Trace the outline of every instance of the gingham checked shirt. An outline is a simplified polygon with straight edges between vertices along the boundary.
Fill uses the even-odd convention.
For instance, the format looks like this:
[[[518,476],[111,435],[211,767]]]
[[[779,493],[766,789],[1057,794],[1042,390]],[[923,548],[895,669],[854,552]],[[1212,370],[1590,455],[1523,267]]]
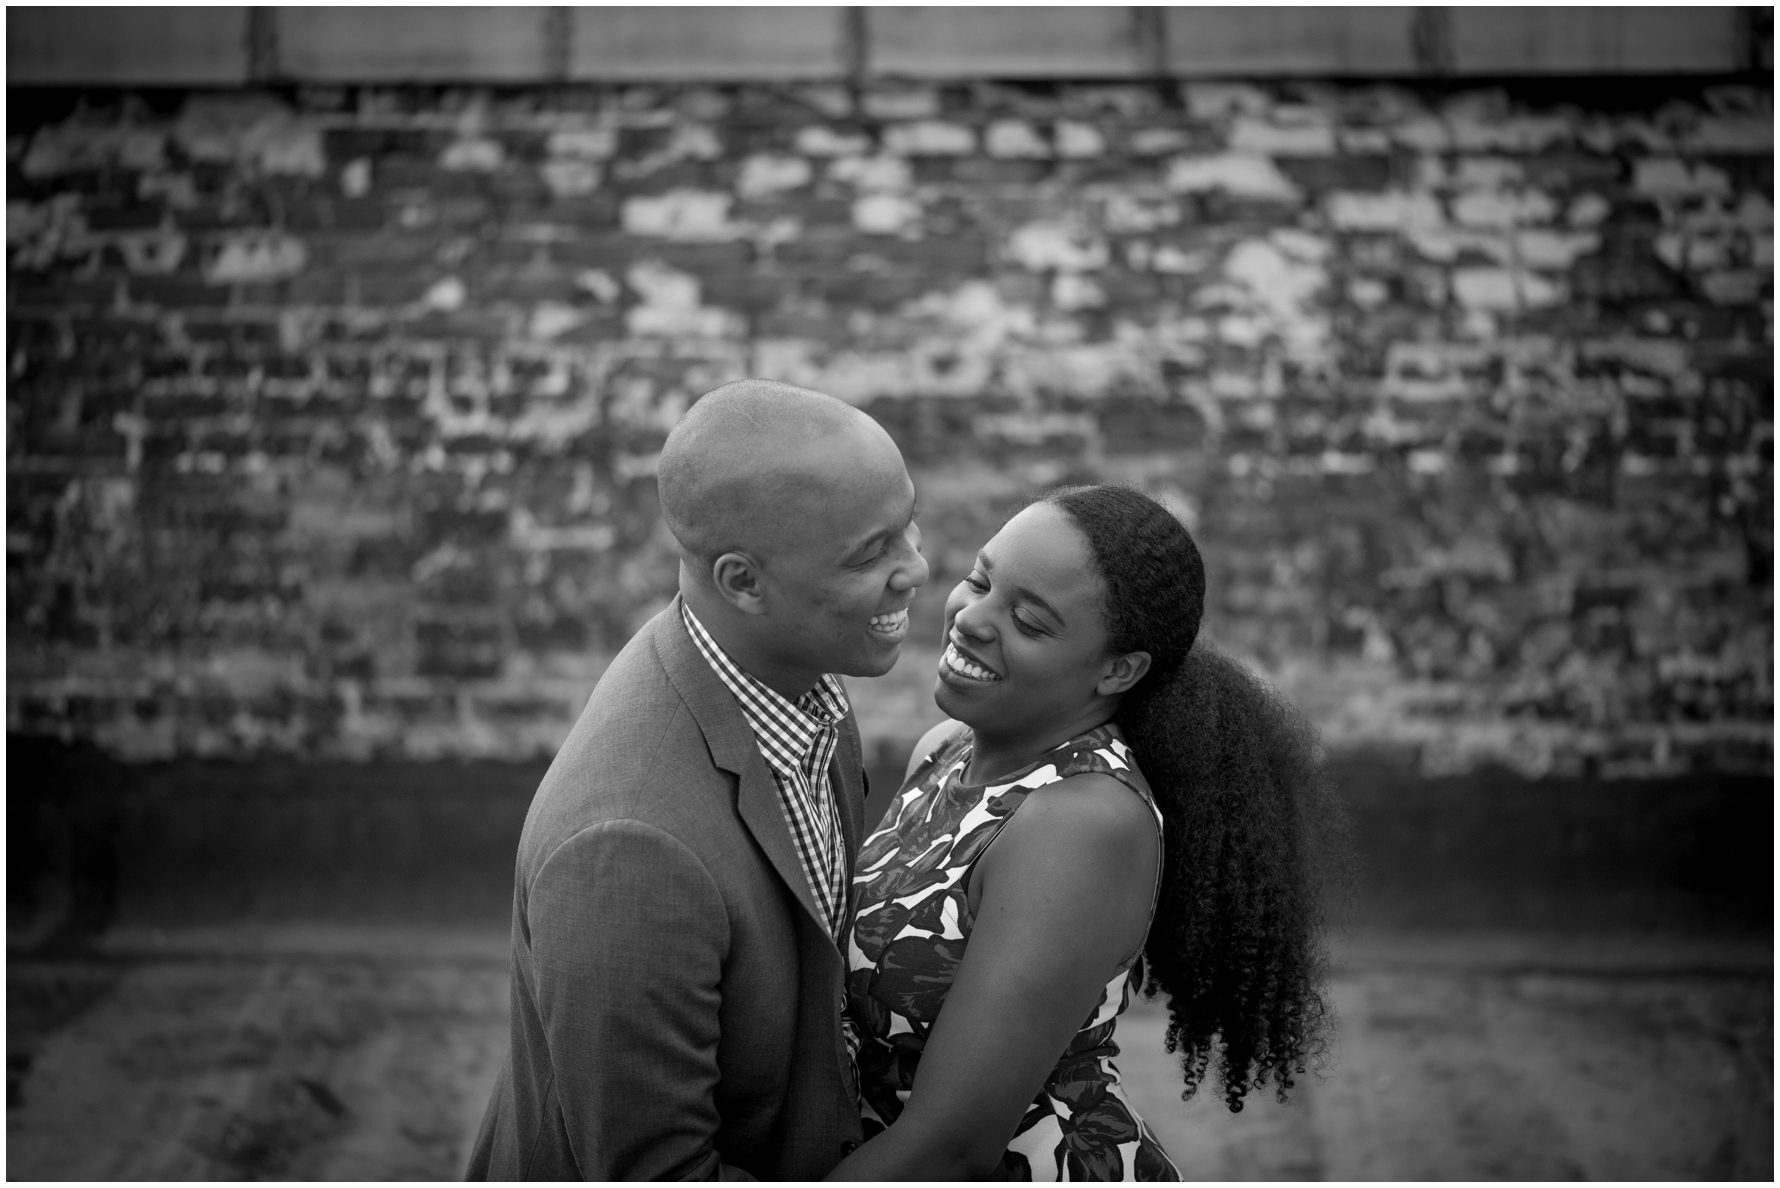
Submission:
[[[781,807],[817,906],[826,914],[830,934],[839,944],[847,922],[849,880],[842,828],[831,789],[830,766],[839,738],[838,726],[850,708],[839,679],[829,673],[794,703],[744,672],[709,635],[688,605],[681,601],[683,620],[697,649],[737,701],[757,741],[758,748],[779,790]]]

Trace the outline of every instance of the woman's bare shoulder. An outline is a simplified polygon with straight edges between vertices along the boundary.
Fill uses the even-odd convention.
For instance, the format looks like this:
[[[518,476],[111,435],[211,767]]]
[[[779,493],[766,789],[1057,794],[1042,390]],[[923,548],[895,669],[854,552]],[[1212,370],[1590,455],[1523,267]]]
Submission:
[[[1082,773],[1032,789],[982,855],[972,873],[973,910],[980,921],[991,913],[1023,921],[1022,927],[1070,937],[1073,945],[1113,964],[1128,958],[1141,943],[1148,924],[1160,857],[1156,824],[1147,804],[1115,778],[1103,773]]]
[[[1119,778],[1100,772],[1083,772],[1033,789],[1007,827],[1019,826],[1016,836],[1039,847],[1051,844],[1080,850],[1084,847],[1102,848],[1140,862],[1155,845],[1158,825],[1148,804]]]

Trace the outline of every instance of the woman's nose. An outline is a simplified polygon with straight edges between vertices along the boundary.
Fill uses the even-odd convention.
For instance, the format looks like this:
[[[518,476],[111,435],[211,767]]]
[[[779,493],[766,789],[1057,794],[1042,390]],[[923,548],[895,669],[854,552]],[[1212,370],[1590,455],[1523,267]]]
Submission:
[[[971,600],[958,610],[953,619],[953,627],[967,637],[979,639],[991,639],[995,635],[989,616],[983,608],[983,599],[977,598]]]

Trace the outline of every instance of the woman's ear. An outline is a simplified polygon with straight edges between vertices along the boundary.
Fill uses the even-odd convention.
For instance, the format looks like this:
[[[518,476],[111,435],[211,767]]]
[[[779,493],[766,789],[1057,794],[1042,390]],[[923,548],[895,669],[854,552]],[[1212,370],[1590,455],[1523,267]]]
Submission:
[[[722,554],[713,562],[711,574],[714,586],[723,598],[743,613],[757,616],[766,613],[758,563],[746,553],[732,551]]]
[[[1112,658],[1106,662],[1101,677],[1096,686],[1096,692],[1104,697],[1125,693],[1146,674],[1151,664],[1151,656],[1149,652],[1135,651]]]

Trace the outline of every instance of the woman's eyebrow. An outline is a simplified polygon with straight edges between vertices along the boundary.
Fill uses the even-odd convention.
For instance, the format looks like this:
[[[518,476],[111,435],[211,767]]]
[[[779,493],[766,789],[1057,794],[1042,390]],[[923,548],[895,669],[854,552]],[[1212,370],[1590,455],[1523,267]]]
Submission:
[[[1067,619],[1043,598],[1025,587],[1015,586],[1013,591],[1025,600],[1033,604],[1057,621],[1060,626],[1067,627]],[[994,567],[986,553],[979,551],[976,558],[978,566],[986,572],[992,573]]]
[[[1061,627],[1067,627],[1067,619],[1044,599],[1035,593],[1023,587],[1015,586],[1015,593],[1019,595],[1025,600],[1035,605],[1055,620]]]

